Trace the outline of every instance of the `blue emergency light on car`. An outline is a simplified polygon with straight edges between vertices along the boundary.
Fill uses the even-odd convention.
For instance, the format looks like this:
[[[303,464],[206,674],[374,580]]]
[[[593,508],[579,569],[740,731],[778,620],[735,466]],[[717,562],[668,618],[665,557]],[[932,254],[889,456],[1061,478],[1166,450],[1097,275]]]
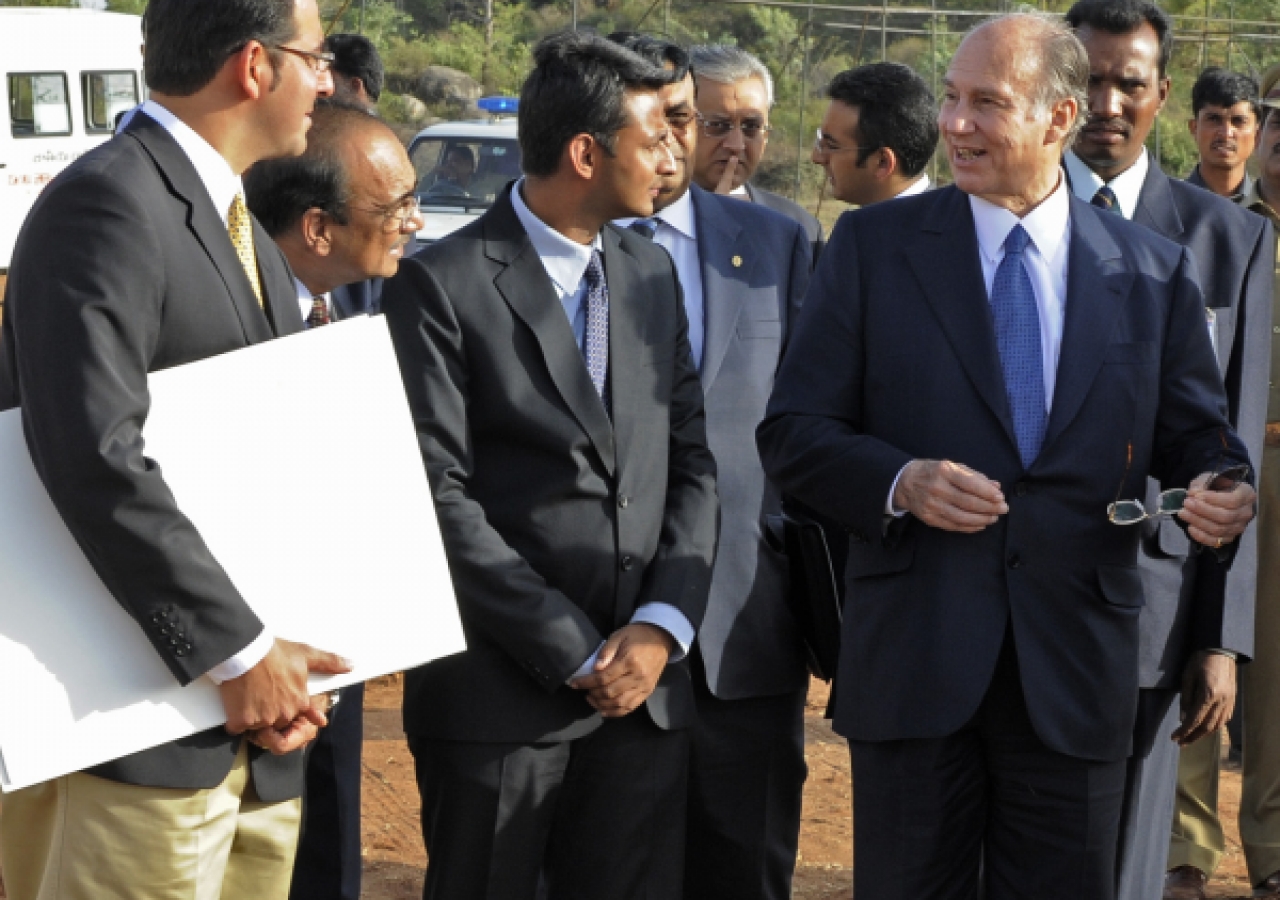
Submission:
[[[477,101],[478,108],[493,115],[514,115],[518,113],[519,99],[515,97],[494,96],[482,98]]]

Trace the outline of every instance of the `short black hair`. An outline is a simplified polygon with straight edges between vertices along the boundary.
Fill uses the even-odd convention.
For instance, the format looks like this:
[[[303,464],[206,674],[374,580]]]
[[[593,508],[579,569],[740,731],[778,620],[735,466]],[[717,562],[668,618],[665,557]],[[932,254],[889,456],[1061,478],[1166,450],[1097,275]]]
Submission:
[[[379,98],[385,84],[385,74],[384,65],[374,44],[366,37],[360,34],[340,33],[326,37],[325,48],[336,56],[332,70],[341,76],[349,78],[354,77],[360,80],[370,100],[376,102]]]
[[[278,66],[280,57],[273,48],[296,37],[295,0],[151,0],[143,16],[144,52],[144,72],[147,85],[154,91],[175,96],[190,96],[207,86],[231,56],[239,52],[248,42],[256,40],[268,48],[274,65]]]
[[[609,35],[607,39],[637,54],[652,64],[664,68],[670,65],[673,75],[673,82],[677,83],[683,81],[691,72],[690,54],[678,45],[669,41],[638,32],[618,31]]]
[[[1113,34],[1127,34],[1137,29],[1145,22],[1153,27],[1159,41],[1159,73],[1162,78],[1166,73],[1173,49],[1173,22],[1170,16],[1151,0],[1078,0],[1066,14],[1066,21],[1074,30],[1084,25]]]
[[[360,105],[331,101],[316,106],[308,134],[307,149],[301,156],[263,160],[252,166],[244,175],[245,203],[270,236],[275,238],[294,228],[308,210],[318,207],[341,224],[348,224],[349,178],[344,160],[343,147],[355,129],[387,127]]]
[[[924,170],[935,150],[939,136],[936,104],[932,93],[922,78],[906,65],[890,62],[879,62],[844,71],[835,76],[826,91],[828,98],[858,109],[858,166],[863,165],[871,153],[886,147],[893,150],[900,162],[904,176],[914,177]]]
[[[1253,77],[1214,66],[1206,68],[1197,79],[1192,89],[1192,107],[1194,117],[1207,105],[1229,108],[1241,102],[1248,102],[1256,118],[1260,121],[1262,110],[1260,100],[1258,83]]]
[[[598,35],[565,30],[542,39],[533,50],[534,66],[521,89],[518,135],[524,174],[534,177],[550,177],[558,170],[565,146],[577,135],[589,134],[612,154],[617,133],[629,123],[624,103],[627,90],[656,91],[676,80],[671,72],[656,66],[636,54]]]
[[[476,159],[474,151],[469,146],[462,144],[455,144],[449,148],[445,155],[446,159],[450,156],[455,155],[465,157],[470,166],[474,169],[476,165]]]

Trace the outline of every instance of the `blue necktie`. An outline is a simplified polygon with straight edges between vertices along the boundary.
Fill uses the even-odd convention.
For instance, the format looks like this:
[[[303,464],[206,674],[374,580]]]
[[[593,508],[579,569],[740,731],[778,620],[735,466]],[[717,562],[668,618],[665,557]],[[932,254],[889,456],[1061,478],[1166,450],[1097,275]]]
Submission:
[[[1031,281],[1024,263],[1024,255],[1030,239],[1021,225],[1016,225],[1004,243],[1005,254],[997,270],[992,289],[991,304],[999,353],[1020,456],[1024,466],[1029,468],[1037,457],[1043,443],[1047,422],[1039,313]]]
[[[583,351],[591,380],[607,411],[610,411],[609,389],[607,381],[609,349],[609,302],[607,286],[605,282],[601,254],[594,249],[584,277],[588,289],[584,301],[586,311],[584,345]]]
[[[1095,194],[1091,201],[1091,204],[1106,211],[1123,216],[1123,212],[1119,206],[1117,197],[1109,186],[1103,185]]]

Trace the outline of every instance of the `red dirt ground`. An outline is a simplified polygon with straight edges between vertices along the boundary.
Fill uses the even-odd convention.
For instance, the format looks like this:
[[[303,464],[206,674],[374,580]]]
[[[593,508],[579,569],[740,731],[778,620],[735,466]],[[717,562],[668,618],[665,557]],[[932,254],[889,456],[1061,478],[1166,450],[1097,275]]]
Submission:
[[[371,682],[366,692],[363,779],[363,853],[365,861],[364,900],[419,900],[426,861],[418,823],[418,800],[411,759],[400,727],[400,680],[397,675]],[[844,900],[852,895],[852,838],[849,757],[843,740],[834,734],[821,716],[828,696],[826,686],[814,681],[806,715],[806,742],[810,773],[806,788],[798,865],[793,896],[799,900]],[[1228,841],[1227,855],[1209,893],[1216,900],[1245,900],[1249,895],[1235,820],[1239,804],[1240,778],[1238,771],[1224,771],[1220,798]],[[6,897],[0,881],[0,898]]]

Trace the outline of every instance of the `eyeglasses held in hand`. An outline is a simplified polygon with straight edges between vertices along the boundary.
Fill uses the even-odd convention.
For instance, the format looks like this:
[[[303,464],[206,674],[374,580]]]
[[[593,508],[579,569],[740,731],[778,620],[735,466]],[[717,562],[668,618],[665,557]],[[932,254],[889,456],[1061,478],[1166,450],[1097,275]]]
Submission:
[[[771,128],[760,119],[746,119],[738,123],[726,118],[705,118],[699,114],[698,119],[703,134],[707,137],[713,139],[725,138],[736,128],[741,130],[744,140],[756,140],[769,133]]]
[[[1133,525],[1149,519],[1175,515],[1183,508],[1188,490],[1179,488],[1162,492],[1158,498],[1158,509],[1154,512],[1148,512],[1140,500],[1119,500],[1110,504],[1107,511],[1109,521],[1118,525]],[[1228,492],[1232,490],[1247,478],[1250,472],[1250,466],[1243,464],[1232,464],[1213,473],[1206,484],[1206,490],[1217,492]]]

